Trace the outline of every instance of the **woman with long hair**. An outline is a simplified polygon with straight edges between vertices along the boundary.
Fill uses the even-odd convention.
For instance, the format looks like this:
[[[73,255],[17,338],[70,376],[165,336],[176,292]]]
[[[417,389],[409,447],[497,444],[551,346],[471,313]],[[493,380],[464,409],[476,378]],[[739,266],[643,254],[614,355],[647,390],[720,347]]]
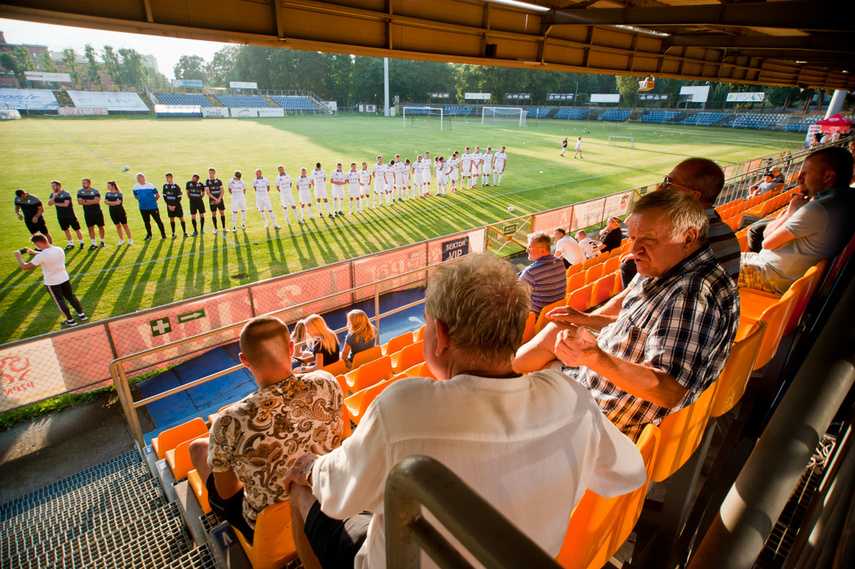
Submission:
[[[365,312],[357,309],[347,313],[347,326],[348,330],[341,356],[346,362],[347,366],[351,367],[355,355],[376,345],[377,341],[377,336],[375,327],[371,324]]]
[[[311,350],[315,357],[314,361],[305,364],[299,369],[293,371],[302,372],[306,372],[321,369],[326,366],[339,360],[339,342],[334,331],[329,328],[322,317],[316,314],[312,314],[304,320],[307,338],[307,342],[311,342]]]

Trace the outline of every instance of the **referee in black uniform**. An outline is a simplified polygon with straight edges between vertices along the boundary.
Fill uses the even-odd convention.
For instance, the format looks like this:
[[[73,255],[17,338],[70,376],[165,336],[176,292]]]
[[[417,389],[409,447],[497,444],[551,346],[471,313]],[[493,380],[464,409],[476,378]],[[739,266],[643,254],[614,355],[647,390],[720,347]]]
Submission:
[[[192,236],[198,235],[199,233],[204,234],[205,214],[205,208],[203,198],[205,195],[205,185],[200,182],[200,178],[198,174],[193,174],[191,181],[187,182],[185,187],[188,198],[190,208],[192,225],[194,230]],[[199,213],[201,226],[200,231],[197,229],[196,214]]]
[[[43,214],[44,214],[44,208],[39,198],[33,195],[29,194],[23,189],[17,189],[15,193],[16,196],[14,201],[16,214],[19,220],[23,220],[31,234],[41,233],[46,237],[51,245],[53,244],[52,238],[48,232]]]
[[[77,203],[83,206],[84,214],[84,218],[89,234],[91,241],[90,251],[98,249],[95,238],[95,226],[98,226],[100,238],[100,247],[105,247],[105,223],[103,213],[100,204],[101,196],[99,190],[91,187],[91,179],[85,178],[81,181],[82,188],[77,191]]]
[[[71,229],[75,230],[79,243],[79,247],[82,251],[84,247],[84,241],[79,222],[74,212],[72,199],[70,193],[62,189],[62,184],[57,180],[51,181],[52,192],[49,199],[48,206],[56,206],[57,220],[61,229],[65,234],[68,240],[68,244],[65,248],[66,251],[74,249],[74,247]]]
[[[214,226],[213,234],[217,234],[217,221],[216,217],[218,209],[220,212],[220,217],[222,224],[223,231],[227,230],[226,229],[225,206],[224,201],[223,186],[222,181],[215,177],[217,171],[213,168],[209,168],[209,178],[205,183],[206,192],[209,198],[209,203],[212,215],[212,219]]]
[[[165,173],[166,182],[163,186],[163,195],[167,208],[168,215],[172,232],[172,238],[176,239],[175,224],[175,218],[179,218],[181,225],[184,237],[188,237],[181,202],[182,192],[179,185],[174,183],[174,178],[172,173]]]

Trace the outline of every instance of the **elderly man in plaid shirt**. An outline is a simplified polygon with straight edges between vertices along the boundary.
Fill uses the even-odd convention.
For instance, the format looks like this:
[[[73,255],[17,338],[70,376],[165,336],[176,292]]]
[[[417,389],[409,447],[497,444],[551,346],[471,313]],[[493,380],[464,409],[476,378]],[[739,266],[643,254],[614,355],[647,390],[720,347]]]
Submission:
[[[627,222],[638,273],[629,285],[630,290],[621,303],[615,301],[587,315],[567,307],[554,310],[548,316],[554,321],[519,350],[513,366],[516,371],[527,372],[544,368],[559,359],[566,374],[588,388],[604,413],[628,436],[636,438],[645,423],[657,423],[666,415],[690,404],[719,376],[737,331],[739,314],[739,297],[737,288],[718,263],[706,242],[708,223],[703,207],[693,195],[677,190],[662,190],[645,195],[635,205]]]

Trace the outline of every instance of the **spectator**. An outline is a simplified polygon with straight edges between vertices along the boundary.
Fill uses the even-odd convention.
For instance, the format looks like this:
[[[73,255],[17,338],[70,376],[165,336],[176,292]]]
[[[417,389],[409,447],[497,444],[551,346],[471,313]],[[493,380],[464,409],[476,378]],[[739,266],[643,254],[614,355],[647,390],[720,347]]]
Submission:
[[[153,184],[147,182],[143,173],[136,174],[137,183],[133,187],[133,196],[138,200],[140,210],[144,223],[147,235],[144,240],[148,241],[152,239],[152,231],[150,219],[154,219],[162,235],[162,239],[166,239],[165,229],[160,217],[157,201],[160,196],[156,188]]]
[[[376,345],[377,343],[377,335],[375,327],[371,324],[365,312],[361,310],[351,310],[347,315],[347,326],[348,330],[341,356],[346,362],[348,367],[352,366],[353,360],[355,355]]]
[[[290,361],[294,346],[285,324],[275,317],[257,317],[245,325],[240,336],[240,361],[248,367],[258,385],[258,390],[218,414],[213,422],[209,437],[195,440],[190,445],[191,461],[206,485],[210,507],[222,519],[227,520],[252,543],[257,517],[265,507],[284,500],[288,495],[282,481],[286,472],[298,454],[308,451],[320,455],[327,453],[340,445],[343,431],[342,412],[343,396],[338,382],[327,372],[319,371],[299,376],[293,374]]]
[[[387,475],[399,460],[417,453],[441,461],[550,554],[556,556],[564,539],[569,515],[587,488],[604,496],[620,495],[640,486],[644,480],[644,467],[637,449],[598,413],[593,401],[586,391],[553,370],[518,376],[510,367],[530,309],[528,294],[509,264],[489,254],[467,256],[459,262],[441,266],[432,277],[426,290],[424,355],[431,372],[444,381],[410,377],[393,383],[374,400],[356,430],[339,449],[319,458],[309,452],[298,458],[286,476],[295,520],[293,527],[300,557],[304,562],[317,554],[321,567],[385,567],[384,492]],[[422,554],[421,567],[436,567],[428,557]]]
[[[597,257],[600,253],[599,249],[600,243],[588,237],[586,232],[583,230],[578,230],[575,236],[587,259]]]
[[[307,372],[322,368],[339,360],[339,341],[334,331],[329,328],[322,317],[316,314],[312,314],[304,320],[307,339],[311,347],[311,352],[315,358],[294,371],[303,372]]]
[[[785,184],[785,178],[782,172],[780,167],[775,166],[771,168],[771,172],[773,176],[773,181],[779,184]]]
[[[771,172],[767,172],[761,181],[759,181],[750,187],[748,196],[745,198],[746,200],[769,192],[775,192],[778,190],[783,188],[783,184],[775,181],[775,175]]]
[[[855,193],[848,187],[853,175],[853,157],[847,150],[839,147],[830,147],[813,152],[806,158],[798,178],[805,191],[794,196],[786,210],[765,227],[762,248],[759,253],[752,252],[742,253],[742,267],[739,277],[739,286],[757,289],[772,293],[782,294],[813,265],[822,259],[834,257],[840,252],[852,236],[855,213]]]
[[[529,285],[531,293],[531,302],[532,312],[539,315],[543,307],[563,299],[566,294],[566,270],[562,261],[550,253],[551,238],[545,232],[540,231],[528,234],[528,258],[534,262],[523,270],[519,278]]]
[[[67,300],[77,312],[77,318],[85,322],[87,318],[78,299],[73,293],[69,277],[65,265],[65,254],[62,248],[51,245],[46,236],[36,232],[30,239],[36,249],[34,250],[27,248],[15,251],[15,257],[21,269],[29,271],[41,265],[44,283],[49,293],[65,319],[61,326],[72,327],[77,325],[65,301]],[[25,252],[34,256],[30,261],[25,263],[22,256]]]
[[[657,423],[666,415],[690,404],[719,376],[737,331],[739,314],[739,295],[735,284],[726,274],[705,242],[709,224],[701,203],[687,192],[672,189],[649,193],[636,202],[627,221],[639,275],[631,282],[629,291],[620,304],[610,303],[590,314],[564,307],[550,312],[551,323],[518,351],[513,369],[523,372],[541,369],[557,359],[564,363],[564,372],[589,390],[606,416],[630,437],[636,438],[646,423]],[[597,339],[586,328],[601,329]]]
[[[556,241],[555,255],[564,261],[565,269],[575,264],[579,264],[584,262],[586,256],[576,239],[566,234],[566,231],[562,228],[555,228],[553,237]]]
[[[669,174],[658,187],[658,189],[673,188],[689,193],[698,199],[702,204],[709,223],[707,242],[719,263],[728,275],[736,282],[739,273],[740,247],[733,230],[724,222],[716,211],[714,204],[724,185],[724,174],[720,167],[713,161],[701,158],[690,158],[678,164]],[[623,261],[620,268],[622,282],[625,289],[636,273],[634,260],[630,258]]]
[[[621,247],[623,236],[620,227],[621,221],[619,217],[610,217],[605,228],[600,233],[601,244],[599,247],[601,253],[608,253],[614,249]]]
[[[45,236],[48,240],[49,244],[53,244],[52,239],[47,229],[44,217],[44,207],[38,197],[28,193],[22,189],[15,190],[15,201],[14,199],[15,212],[19,220],[24,221],[27,228],[31,234],[39,233]]]

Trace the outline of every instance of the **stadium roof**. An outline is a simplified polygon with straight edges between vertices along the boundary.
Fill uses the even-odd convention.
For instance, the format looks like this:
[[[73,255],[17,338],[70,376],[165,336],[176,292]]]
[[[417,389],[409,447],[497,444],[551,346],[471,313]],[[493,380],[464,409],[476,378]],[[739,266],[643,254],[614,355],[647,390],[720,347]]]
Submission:
[[[757,84],[855,90],[855,33],[850,0],[536,0],[527,3],[508,0],[117,0],[4,0],[0,5],[0,17],[163,36],[364,55],[593,73],[664,77]]]

